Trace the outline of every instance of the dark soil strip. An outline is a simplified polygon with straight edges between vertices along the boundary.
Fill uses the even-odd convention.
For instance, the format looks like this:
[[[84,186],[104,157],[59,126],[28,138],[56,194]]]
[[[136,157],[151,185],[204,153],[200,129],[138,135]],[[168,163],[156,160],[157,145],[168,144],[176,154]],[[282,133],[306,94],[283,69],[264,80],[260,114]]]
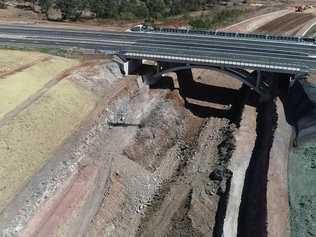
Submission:
[[[238,237],[267,237],[267,199],[266,195],[267,191],[267,179],[269,164],[270,152],[273,142],[274,132],[277,126],[277,118],[276,105],[274,100],[270,100],[270,101],[259,104],[257,108],[257,137],[252,157],[248,168],[246,172],[245,182],[243,190],[238,222]]]
[[[268,24],[261,27],[256,30],[256,32],[261,33],[278,34],[286,32],[296,28],[297,27],[314,18],[313,14],[299,13],[291,13],[289,14],[284,16],[280,18],[278,18],[274,20]]]
[[[235,142],[233,133],[234,129],[227,129],[223,134],[225,137],[225,139],[218,147],[220,162],[218,165],[223,171],[226,184],[226,190],[221,190],[224,192],[220,193],[219,192],[220,198],[216,215],[216,220],[213,235],[213,237],[223,237],[223,230],[224,222],[226,215],[229,196],[231,184],[232,172],[226,168],[230,159],[235,148]],[[231,109],[230,120],[232,125],[238,126],[239,128],[243,110],[246,103],[248,102],[250,94],[250,89],[246,86],[242,86],[240,90],[239,89],[238,99],[236,99]]]
[[[231,183],[232,173],[227,172],[226,189],[224,193],[222,194],[219,202],[217,211],[215,219],[215,225],[213,233],[213,237],[222,237],[223,235],[223,230],[224,222],[226,215],[227,207],[229,196],[231,185]]]

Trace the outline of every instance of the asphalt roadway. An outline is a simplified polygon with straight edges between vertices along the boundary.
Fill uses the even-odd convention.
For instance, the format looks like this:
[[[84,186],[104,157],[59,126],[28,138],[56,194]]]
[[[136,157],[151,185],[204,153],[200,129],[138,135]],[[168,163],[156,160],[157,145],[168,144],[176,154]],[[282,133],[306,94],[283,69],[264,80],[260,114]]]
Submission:
[[[49,47],[78,48],[91,49],[110,54],[117,54],[126,59],[150,59],[160,61],[168,61],[192,64],[195,65],[218,65],[227,67],[252,69],[292,73],[307,72],[316,72],[316,44],[307,42],[282,41],[244,38],[238,39],[232,37],[196,35],[173,33],[147,32],[118,32],[83,30],[76,30],[18,25],[0,25],[0,44],[7,45],[29,45],[41,47]]]

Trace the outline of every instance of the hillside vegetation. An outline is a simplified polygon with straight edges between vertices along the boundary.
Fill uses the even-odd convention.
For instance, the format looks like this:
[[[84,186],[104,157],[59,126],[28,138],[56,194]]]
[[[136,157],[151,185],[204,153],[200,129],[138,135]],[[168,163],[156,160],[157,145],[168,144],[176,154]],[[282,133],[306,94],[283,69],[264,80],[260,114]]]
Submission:
[[[107,18],[130,19],[146,19],[151,18],[156,19],[185,13],[190,11],[203,9],[209,5],[218,2],[217,0],[32,0],[34,4],[40,4],[41,10],[44,14],[48,14],[53,9],[61,14],[62,18],[65,19],[75,20],[81,17],[82,15],[87,13],[92,14],[98,18]]]

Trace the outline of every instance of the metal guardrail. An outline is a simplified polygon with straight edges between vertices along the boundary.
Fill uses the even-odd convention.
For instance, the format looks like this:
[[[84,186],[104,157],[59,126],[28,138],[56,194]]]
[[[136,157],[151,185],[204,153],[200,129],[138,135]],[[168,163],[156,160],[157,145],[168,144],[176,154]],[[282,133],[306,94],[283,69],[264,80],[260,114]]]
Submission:
[[[207,57],[183,55],[179,54],[177,55],[158,52],[155,52],[155,50],[151,50],[146,52],[141,52],[133,50],[127,50],[119,53],[127,58],[140,59],[144,59],[164,61],[175,62],[180,62],[193,64],[197,64],[229,67],[234,68],[244,68],[260,70],[280,72],[295,73],[302,72],[306,73],[310,71],[309,67],[298,62],[294,64],[293,63],[275,62],[272,63],[267,61],[257,60],[254,62],[249,61],[242,58],[231,58],[215,56],[211,56]]]
[[[311,43],[316,44],[316,39],[314,38],[305,37],[283,36],[276,36],[265,34],[244,33],[234,32],[226,32],[210,30],[203,30],[205,29],[198,30],[186,29],[168,28],[164,28],[142,27],[136,27],[131,29],[131,31],[135,32],[150,33],[171,33],[191,35],[194,36],[194,35],[209,36],[215,36],[231,38],[242,39],[260,40],[279,41],[283,41],[301,43]]]

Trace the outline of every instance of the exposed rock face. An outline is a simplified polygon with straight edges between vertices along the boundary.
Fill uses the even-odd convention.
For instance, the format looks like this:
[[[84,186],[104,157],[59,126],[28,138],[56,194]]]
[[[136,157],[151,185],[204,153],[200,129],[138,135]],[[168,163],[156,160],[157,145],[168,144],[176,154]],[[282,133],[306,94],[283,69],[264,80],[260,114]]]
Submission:
[[[33,9],[32,6],[33,4],[31,2],[27,1],[22,1],[24,2],[17,2],[16,4],[16,8],[28,10],[32,10]]]
[[[96,17],[96,14],[93,12],[87,9],[85,10],[81,13],[81,18],[84,19],[92,19]]]
[[[8,7],[9,6],[14,7],[20,9],[28,10],[33,11],[37,13],[41,13],[41,8],[39,4],[39,0],[16,0],[11,1],[5,0],[0,0],[0,9],[4,9]]]
[[[49,7],[49,8],[47,12],[47,16],[48,20],[57,21],[61,21],[63,18],[62,11],[58,8],[56,6],[53,6]]]
[[[7,7],[4,1],[2,0],[0,0],[0,9],[5,9]]]

